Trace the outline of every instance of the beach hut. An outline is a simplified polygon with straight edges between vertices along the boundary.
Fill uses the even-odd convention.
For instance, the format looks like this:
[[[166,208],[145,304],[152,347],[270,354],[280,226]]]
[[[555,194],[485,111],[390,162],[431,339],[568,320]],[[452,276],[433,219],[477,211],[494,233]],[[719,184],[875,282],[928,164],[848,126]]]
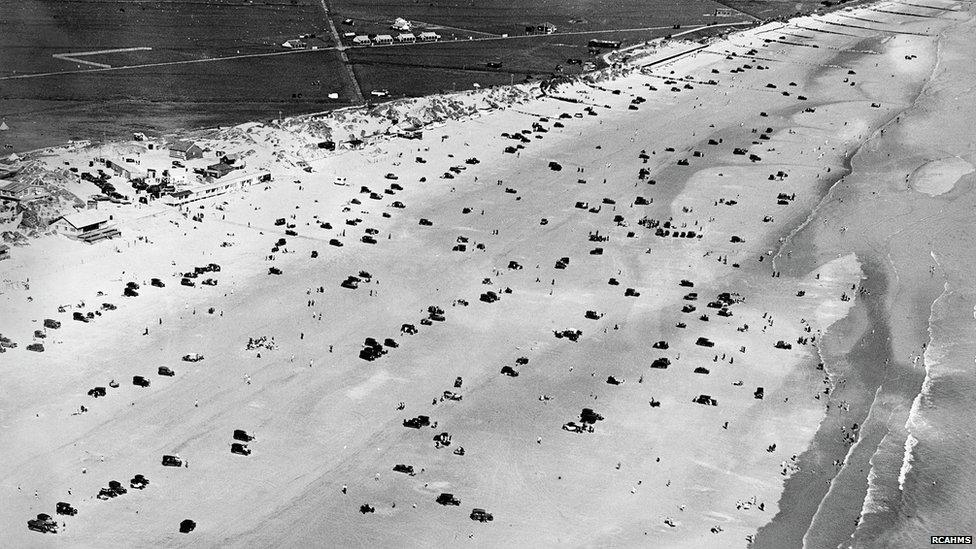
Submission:
[[[412,43],[416,42],[416,36],[411,33],[400,33],[396,38],[397,43]]]
[[[434,32],[422,32],[419,36],[420,41],[425,42],[435,42],[440,40],[441,36]]]
[[[378,35],[374,38],[373,43],[377,45],[388,45],[393,43],[393,37],[390,35]]]

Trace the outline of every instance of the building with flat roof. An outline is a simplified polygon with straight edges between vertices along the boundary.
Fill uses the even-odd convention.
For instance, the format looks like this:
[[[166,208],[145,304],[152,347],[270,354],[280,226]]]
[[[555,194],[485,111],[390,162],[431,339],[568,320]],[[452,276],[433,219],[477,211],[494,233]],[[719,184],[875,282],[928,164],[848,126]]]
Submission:
[[[259,171],[244,173],[236,176],[217,179],[205,184],[188,186],[173,193],[163,199],[164,203],[173,206],[179,206],[242,189],[258,183],[270,182],[272,178],[271,172],[266,170],[257,170]]]
[[[235,170],[234,166],[221,162],[219,162],[208,166],[205,171],[206,176],[216,179],[222,178]]]
[[[115,174],[128,180],[136,178],[146,178],[146,172],[141,169],[136,167],[133,163],[126,162],[118,159],[106,159],[105,162],[106,167],[112,170]]]

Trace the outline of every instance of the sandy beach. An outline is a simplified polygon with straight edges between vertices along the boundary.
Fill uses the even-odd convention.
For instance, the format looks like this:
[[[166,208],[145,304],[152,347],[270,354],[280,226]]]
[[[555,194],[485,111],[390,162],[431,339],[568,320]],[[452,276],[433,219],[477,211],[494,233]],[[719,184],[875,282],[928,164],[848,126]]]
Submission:
[[[19,344],[0,355],[1,527],[12,546],[353,546],[418,547],[464,542],[473,546],[767,547],[914,546],[972,518],[941,511],[930,487],[938,470],[951,472],[937,492],[964,510],[974,477],[946,442],[976,456],[962,397],[945,396],[949,386],[971,395],[973,279],[971,272],[974,141],[965,93],[972,84],[973,21],[968,3],[929,0],[918,4],[883,2],[766,24],[702,44],[659,44],[596,77],[414,100],[369,113],[355,111],[194,133],[191,137],[207,149],[242,153],[249,167],[270,170],[274,181],[179,207],[156,202],[108,207],[123,236],[88,246],[56,234],[38,235],[0,264],[0,333]],[[148,158],[153,154],[134,141],[39,154],[34,168],[63,176],[66,190],[83,197],[96,188],[66,171],[108,153]],[[24,527],[38,513],[54,514],[56,502],[71,502],[78,515],[57,517],[58,534],[45,536]],[[140,473],[149,485],[106,500],[95,497],[113,479],[125,484]],[[426,123],[421,140],[389,137],[390,124]],[[326,152],[317,141],[362,136],[364,148]],[[247,430],[249,456],[231,453],[234,430]],[[185,286],[182,273],[213,263],[221,266]],[[432,424],[410,429],[404,421],[426,415]],[[470,519],[475,507],[494,515],[489,523]],[[458,508],[435,501],[444,492],[461,500]],[[180,456],[183,467],[163,466],[163,455]],[[138,283],[138,297],[121,296],[127,282]],[[72,321],[73,313],[97,311],[90,322]],[[177,531],[184,518],[196,522],[192,533]]]

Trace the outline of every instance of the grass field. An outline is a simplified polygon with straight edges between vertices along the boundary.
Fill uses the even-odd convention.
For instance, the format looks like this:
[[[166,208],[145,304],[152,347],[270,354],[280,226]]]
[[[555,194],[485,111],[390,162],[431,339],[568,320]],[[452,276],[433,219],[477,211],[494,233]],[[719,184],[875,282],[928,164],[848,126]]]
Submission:
[[[87,137],[83,129],[88,123],[105,137],[123,136],[132,131],[162,132],[198,124],[222,124],[323,110],[357,102],[349,72],[344,71],[322,0],[248,1],[26,0],[0,3],[0,116],[12,129],[0,137],[5,149],[23,150],[60,143],[72,137]],[[595,59],[585,46],[591,38],[610,38],[632,43],[668,34],[672,25],[690,26],[748,18],[744,16],[714,17],[719,4],[710,0],[690,0],[675,4],[661,0],[616,2],[611,9],[596,0],[446,2],[337,0],[328,4],[339,33],[391,33],[390,24],[397,16],[415,22],[416,31],[434,30],[445,38],[442,43],[403,47],[348,50],[348,55],[362,90],[389,89],[392,96],[415,96],[446,90],[505,83],[554,75],[558,64],[568,74],[580,71],[579,65],[567,65],[568,58]],[[283,55],[282,41],[308,34],[307,45],[326,50]],[[526,25],[555,24],[555,35],[524,37]],[[52,55],[122,49],[151,48],[62,59]],[[468,42],[468,38],[500,37],[508,33],[509,38]],[[501,68],[487,70],[487,61],[500,62]],[[78,59],[113,68],[103,71]],[[355,22],[350,26],[341,22],[348,17]]]

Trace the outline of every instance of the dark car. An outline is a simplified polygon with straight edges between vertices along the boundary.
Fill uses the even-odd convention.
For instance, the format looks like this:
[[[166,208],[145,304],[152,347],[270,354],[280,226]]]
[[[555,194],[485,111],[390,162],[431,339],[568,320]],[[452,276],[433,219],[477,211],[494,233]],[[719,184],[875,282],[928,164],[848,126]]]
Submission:
[[[414,418],[403,420],[403,426],[405,427],[417,429],[430,425],[430,420],[429,416],[424,415],[420,415]]]
[[[76,515],[78,511],[72,506],[66,502],[58,502],[56,506],[56,510],[57,514],[62,515],[72,516]]]
[[[442,493],[436,498],[436,502],[440,504],[445,506],[450,505],[459,506],[461,502],[453,494],[449,493]]]
[[[246,444],[236,442],[231,444],[231,453],[240,455],[247,456],[251,454],[251,450],[248,448]]]
[[[233,439],[244,442],[249,442],[254,440],[254,436],[248,434],[245,430],[239,429],[235,429],[233,433]]]
[[[31,530],[43,533],[57,533],[57,522],[47,514],[41,513],[38,514],[36,519],[31,519],[27,521],[28,528]]]
[[[473,520],[481,522],[486,522],[493,521],[493,515],[485,510],[480,508],[476,508],[471,511],[470,518]]]
[[[171,467],[183,467],[183,460],[179,456],[171,455],[163,455],[161,465]]]
[[[192,520],[186,519],[181,521],[179,529],[180,533],[188,533],[194,530],[197,524]]]
[[[150,387],[150,381],[144,377],[136,375],[138,376],[133,376],[132,383],[137,386],[144,387]]]
[[[159,287],[160,288],[165,287],[165,283],[164,283],[158,278],[152,278],[150,282],[150,285],[155,287]]]
[[[175,375],[175,372],[170,368],[166,366],[160,366],[158,369],[158,375],[171,377]]]
[[[393,467],[393,471],[407,474],[414,477],[415,474],[413,466],[404,464],[397,464]]]
[[[130,486],[131,488],[140,490],[144,489],[148,486],[149,482],[144,475],[140,474],[136,474],[130,481]]]

